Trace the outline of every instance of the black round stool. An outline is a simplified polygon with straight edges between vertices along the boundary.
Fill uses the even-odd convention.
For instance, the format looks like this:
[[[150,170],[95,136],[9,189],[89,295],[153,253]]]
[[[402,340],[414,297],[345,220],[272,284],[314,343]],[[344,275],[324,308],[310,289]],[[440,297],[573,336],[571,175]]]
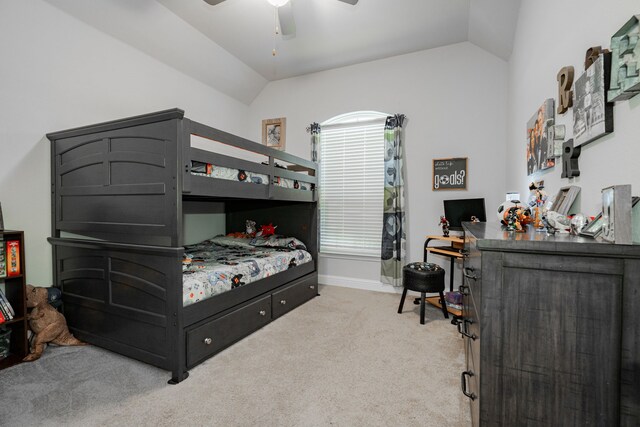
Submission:
[[[421,293],[420,304],[420,324],[425,324],[424,318],[425,316],[425,293],[439,293],[441,302],[441,307],[445,318],[449,318],[443,292],[445,288],[445,284],[444,280],[445,274],[444,270],[436,264],[421,262],[414,262],[403,267],[403,284],[404,288],[398,311],[401,314],[408,289]]]

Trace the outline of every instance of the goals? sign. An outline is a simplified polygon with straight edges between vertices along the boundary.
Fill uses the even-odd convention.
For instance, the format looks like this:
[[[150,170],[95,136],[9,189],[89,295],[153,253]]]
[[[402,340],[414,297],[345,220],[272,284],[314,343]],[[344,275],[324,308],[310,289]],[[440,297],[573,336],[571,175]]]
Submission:
[[[466,190],[467,186],[467,158],[449,158],[447,159],[433,159],[433,177],[432,188],[434,191],[443,190]]]

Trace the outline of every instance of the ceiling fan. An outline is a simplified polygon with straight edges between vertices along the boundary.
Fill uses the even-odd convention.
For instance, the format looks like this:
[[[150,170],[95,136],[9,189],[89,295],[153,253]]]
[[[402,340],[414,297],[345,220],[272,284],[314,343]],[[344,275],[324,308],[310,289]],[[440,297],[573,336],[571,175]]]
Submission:
[[[266,0],[276,7],[278,12],[278,20],[280,24],[280,29],[283,36],[294,36],[296,30],[292,7],[292,0]],[[226,0],[203,0],[207,3],[214,6],[225,1]],[[356,5],[359,0],[337,0],[352,5]]]

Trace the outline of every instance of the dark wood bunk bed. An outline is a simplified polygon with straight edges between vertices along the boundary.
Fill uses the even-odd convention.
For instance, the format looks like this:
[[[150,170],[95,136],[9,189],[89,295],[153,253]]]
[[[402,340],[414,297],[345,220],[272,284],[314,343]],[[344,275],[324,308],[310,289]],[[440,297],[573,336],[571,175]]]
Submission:
[[[52,235],[54,284],[63,290],[64,312],[71,330],[79,339],[173,372],[170,384],[187,379],[189,369],[294,308],[317,295],[317,164],[187,119],[182,110],[173,109],[49,134],[52,147]],[[182,263],[184,253],[183,208],[194,201],[223,203],[226,233],[245,229],[245,220],[252,219],[259,224],[278,224],[277,233],[302,240],[313,260],[184,307]],[[269,176],[267,184],[245,183],[192,174],[192,160]],[[192,147],[192,134],[268,157],[264,164]],[[307,191],[273,185],[280,178],[307,182],[310,187]],[[290,163],[291,169],[306,170],[308,174],[277,167],[276,160]]]

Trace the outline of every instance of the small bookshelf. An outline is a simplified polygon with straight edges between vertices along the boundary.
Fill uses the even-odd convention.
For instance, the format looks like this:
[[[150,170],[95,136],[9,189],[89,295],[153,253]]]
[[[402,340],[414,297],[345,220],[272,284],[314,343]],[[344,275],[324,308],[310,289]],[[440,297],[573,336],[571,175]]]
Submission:
[[[7,368],[21,362],[28,353],[27,330],[25,283],[24,240],[24,235],[23,231],[0,230],[0,310],[2,322],[0,322],[0,370]]]

